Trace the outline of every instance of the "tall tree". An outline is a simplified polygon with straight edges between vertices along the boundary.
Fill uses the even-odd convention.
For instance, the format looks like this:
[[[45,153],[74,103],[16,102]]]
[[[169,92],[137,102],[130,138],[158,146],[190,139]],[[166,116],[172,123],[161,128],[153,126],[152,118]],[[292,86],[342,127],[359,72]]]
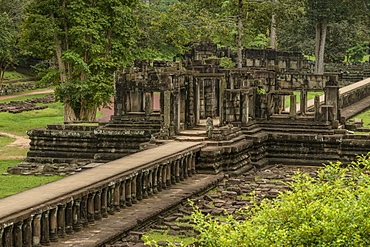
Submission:
[[[55,90],[57,98],[64,104],[64,115],[65,121],[95,120],[97,107],[109,102],[113,92],[113,71],[124,67],[131,58],[130,47],[134,42],[133,35],[136,31],[136,19],[133,15],[132,10],[137,4],[138,0],[33,0],[27,9],[27,17],[23,26],[22,41],[23,47],[33,53],[55,62],[54,68],[50,69],[43,79],[45,81],[54,81],[57,85]]]
[[[316,28],[315,51],[316,60],[315,67],[315,74],[324,74],[324,56],[328,25],[331,23],[338,22],[345,19],[352,21],[356,21],[364,17],[363,16],[369,14],[366,10],[366,0],[350,0],[352,1],[344,0],[307,0],[306,7],[306,14]]]
[[[1,0],[0,3],[0,88],[1,90],[4,79],[5,71],[16,63],[17,55],[18,51],[15,45],[17,40],[17,36],[19,32],[19,26],[22,20],[24,12],[24,7],[28,4],[29,0]]]

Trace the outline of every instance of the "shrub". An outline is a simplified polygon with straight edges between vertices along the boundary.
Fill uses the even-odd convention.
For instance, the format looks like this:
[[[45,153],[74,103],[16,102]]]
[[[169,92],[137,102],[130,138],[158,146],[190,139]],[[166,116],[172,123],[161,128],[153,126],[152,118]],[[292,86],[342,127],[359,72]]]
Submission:
[[[358,157],[357,161],[347,166],[343,166],[340,162],[327,164],[324,168],[318,170],[317,177],[313,178],[304,173],[297,173],[293,178],[293,182],[289,183],[291,190],[282,193],[274,200],[264,200],[259,206],[255,205],[252,209],[241,212],[247,216],[247,220],[239,221],[231,215],[222,222],[213,219],[208,215],[204,215],[196,207],[192,217],[196,223],[196,227],[205,246],[215,246],[219,247],[228,246],[370,246],[370,240],[370,161],[369,154]]]

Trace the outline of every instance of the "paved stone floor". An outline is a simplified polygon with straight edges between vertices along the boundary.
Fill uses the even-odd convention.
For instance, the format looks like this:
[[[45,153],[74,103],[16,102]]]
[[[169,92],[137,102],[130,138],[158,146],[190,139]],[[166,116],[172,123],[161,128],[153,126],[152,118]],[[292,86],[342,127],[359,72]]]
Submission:
[[[86,247],[99,246],[107,239],[114,239],[122,233],[130,230],[141,222],[173,207],[195,194],[200,193],[205,188],[217,183],[221,179],[223,178],[223,175],[213,175],[197,174],[192,177],[185,180],[147,199],[145,199],[132,206],[115,213],[115,215],[96,222],[97,223],[72,234],[63,239],[60,239],[58,243],[51,243],[50,246],[63,247],[69,246],[80,247]]]

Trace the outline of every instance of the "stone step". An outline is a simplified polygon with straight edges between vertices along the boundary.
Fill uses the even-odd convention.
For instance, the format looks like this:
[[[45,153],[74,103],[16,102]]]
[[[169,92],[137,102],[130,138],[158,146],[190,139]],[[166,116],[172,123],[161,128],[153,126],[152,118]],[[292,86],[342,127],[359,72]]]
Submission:
[[[186,141],[195,142],[204,141],[208,138],[205,136],[176,136],[175,139],[177,141]]]

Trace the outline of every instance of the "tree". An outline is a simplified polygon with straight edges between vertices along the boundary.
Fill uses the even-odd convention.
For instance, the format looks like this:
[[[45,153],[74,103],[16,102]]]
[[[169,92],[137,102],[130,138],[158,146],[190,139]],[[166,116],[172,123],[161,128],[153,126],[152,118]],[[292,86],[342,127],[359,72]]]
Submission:
[[[113,71],[124,68],[131,59],[130,47],[134,42],[133,35],[136,31],[136,20],[131,10],[137,5],[137,0],[33,0],[27,9],[27,16],[23,28],[21,44],[24,49],[40,56],[44,59],[51,60],[55,65],[44,74],[43,81],[53,81],[56,85],[55,91],[57,99],[64,104],[64,113],[65,121],[73,121],[94,120],[97,107],[108,103],[113,93]]]
[[[315,74],[324,74],[324,60],[325,46],[327,34],[327,30],[329,23],[337,22],[341,20],[346,19],[351,21],[355,21],[362,17],[367,15],[368,13],[366,9],[366,1],[362,0],[354,0],[350,1],[344,0],[307,0],[306,7],[306,14],[316,28],[315,49],[316,62],[315,65]]]
[[[23,16],[24,8],[28,3],[30,1],[20,0],[2,0],[0,6],[0,88],[1,90],[4,79],[5,71],[16,63],[18,50],[15,45],[17,40],[17,36],[19,31],[19,26],[21,23]]]

